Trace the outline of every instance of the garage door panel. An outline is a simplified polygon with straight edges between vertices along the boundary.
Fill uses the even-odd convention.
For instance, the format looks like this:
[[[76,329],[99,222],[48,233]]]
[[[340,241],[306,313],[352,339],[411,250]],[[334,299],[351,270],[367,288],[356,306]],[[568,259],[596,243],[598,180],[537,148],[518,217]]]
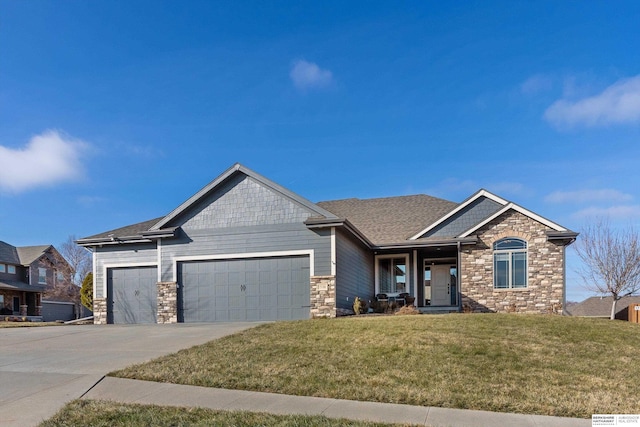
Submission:
[[[129,323],[156,323],[157,319],[157,267],[127,267],[125,268],[108,268],[107,273],[107,288],[108,310],[107,316],[109,322],[118,324]]]
[[[179,266],[180,290],[182,294],[181,319],[186,322],[207,321],[203,319],[213,318],[215,321],[299,319],[309,318],[309,302],[310,298],[309,279],[309,256],[304,256],[286,257],[258,258],[185,262]],[[212,304],[199,304],[198,299],[213,296]],[[201,279],[197,272],[211,272],[207,279]],[[209,310],[211,314],[196,313],[203,310]]]

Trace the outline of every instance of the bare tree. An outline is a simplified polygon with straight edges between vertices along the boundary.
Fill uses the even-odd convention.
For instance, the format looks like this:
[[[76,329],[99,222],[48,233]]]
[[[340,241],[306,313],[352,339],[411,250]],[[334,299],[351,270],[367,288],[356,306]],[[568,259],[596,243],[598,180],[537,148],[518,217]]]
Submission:
[[[584,264],[577,272],[582,278],[587,289],[605,295],[611,295],[613,299],[610,320],[615,318],[617,302],[623,297],[637,293],[640,289],[640,234],[631,226],[621,230],[614,230],[606,219],[601,218],[587,225],[581,233],[581,238],[576,242],[575,250]]]
[[[70,267],[69,276],[72,283],[77,286],[80,287],[87,274],[92,271],[92,257],[88,251],[75,243],[76,239],[76,235],[70,235],[66,241],[60,245],[60,253],[67,261]]]

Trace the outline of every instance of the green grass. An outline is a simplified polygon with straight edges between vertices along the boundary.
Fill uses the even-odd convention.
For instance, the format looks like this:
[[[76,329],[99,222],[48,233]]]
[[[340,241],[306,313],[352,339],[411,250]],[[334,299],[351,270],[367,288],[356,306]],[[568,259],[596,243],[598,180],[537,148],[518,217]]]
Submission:
[[[413,316],[357,317],[266,324],[231,336],[116,372],[112,376],[203,386],[358,400],[587,418],[594,413],[640,413],[636,384],[640,376],[640,325],[625,322],[540,315],[453,314]]]
[[[151,405],[121,404],[101,401],[83,400],[77,400],[68,404],[52,418],[41,423],[39,427],[84,427],[88,426],[97,427],[141,427],[216,426],[231,427],[235,426],[294,427],[338,427],[342,426],[365,427],[380,427],[391,425],[386,424],[335,419],[319,416],[275,415],[260,413],[233,411],[216,411],[207,409],[195,408],[164,407]]]

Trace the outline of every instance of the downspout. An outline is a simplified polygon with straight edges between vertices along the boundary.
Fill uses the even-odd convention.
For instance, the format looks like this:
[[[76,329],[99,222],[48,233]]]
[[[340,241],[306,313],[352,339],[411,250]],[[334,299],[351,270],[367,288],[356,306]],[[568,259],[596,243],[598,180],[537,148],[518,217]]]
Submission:
[[[456,261],[457,265],[456,270],[457,268],[456,282],[457,280],[457,301],[458,311],[461,311],[461,306],[462,308],[461,301],[461,264],[460,260],[461,256],[461,242],[457,241],[457,259]]]
[[[566,258],[566,251],[567,247],[563,245],[563,290],[562,311],[562,316],[566,316],[566,277],[567,273]]]

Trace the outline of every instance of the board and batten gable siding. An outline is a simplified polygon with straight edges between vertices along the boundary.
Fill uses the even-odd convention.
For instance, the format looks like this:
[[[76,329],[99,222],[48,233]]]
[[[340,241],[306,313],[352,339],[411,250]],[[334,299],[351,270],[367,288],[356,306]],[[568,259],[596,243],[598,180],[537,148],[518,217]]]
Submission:
[[[110,245],[102,247],[96,247],[95,252],[94,278],[96,285],[94,298],[106,298],[104,291],[106,287],[105,265],[113,267],[156,265],[158,260],[155,241],[154,243],[142,244]]]
[[[371,251],[353,237],[338,229],[336,233],[336,304],[337,308],[351,309],[356,296],[367,301],[373,299],[375,290],[374,275],[374,256]]]
[[[486,197],[481,197],[476,200],[454,215],[428,232],[422,237],[453,237],[458,236],[483,220],[499,211],[504,206]]]

